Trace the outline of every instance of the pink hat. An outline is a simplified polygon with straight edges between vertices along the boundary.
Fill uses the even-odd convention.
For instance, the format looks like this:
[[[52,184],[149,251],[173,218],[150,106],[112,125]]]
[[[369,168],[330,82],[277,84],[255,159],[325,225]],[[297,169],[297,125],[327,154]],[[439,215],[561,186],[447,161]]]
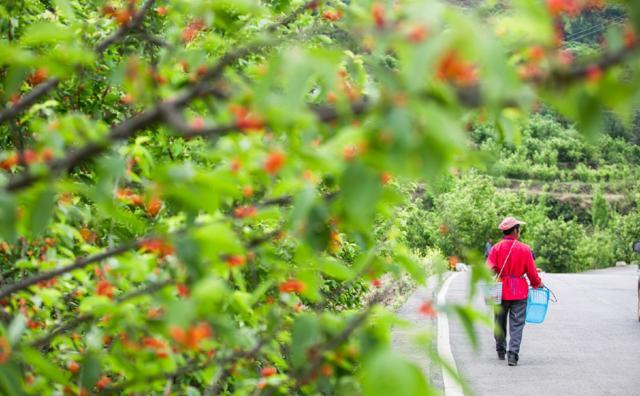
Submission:
[[[499,229],[503,231],[508,230],[516,226],[517,225],[526,224],[526,223],[511,216],[504,218],[498,227]]]

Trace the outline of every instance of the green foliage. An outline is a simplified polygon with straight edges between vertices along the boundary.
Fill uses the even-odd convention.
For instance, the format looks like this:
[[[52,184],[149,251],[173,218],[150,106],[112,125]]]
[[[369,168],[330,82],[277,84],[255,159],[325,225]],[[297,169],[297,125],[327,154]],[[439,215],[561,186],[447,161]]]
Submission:
[[[537,256],[536,261],[539,266],[546,271],[551,272],[571,272],[580,268],[577,258],[577,249],[582,240],[585,238],[583,229],[576,223],[572,221],[568,222],[557,220],[547,220],[546,222],[536,225],[536,234],[535,241],[532,247]]]
[[[573,223],[544,219],[553,209],[522,194],[505,193],[470,168],[488,169],[498,176],[597,181],[635,177],[640,154],[617,137],[585,144],[581,135],[593,136],[611,110],[626,124],[635,109],[640,70],[620,28],[606,32],[611,47],[583,52],[571,67],[554,37],[555,17],[543,2],[516,1],[488,20],[439,1],[378,2],[215,0],[108,1],[26,0],[0,4],[0,254],[2,321],[0,328],[0,387],[5,394],[200,394],[428,394],[433,390],[415,365],[389,352],[389,329],[397,319],[379,306],[388,291],[376,289],[376,279],[421,281],[454,254],[478,263],[477,254],[501,217],[513,213],[533,223],[530,236],[548,270],[578,270],[574,255],[591,258],[592,251],[579,245],[585,233]],[[599,59],[620,59],[587,82],[581,70]],[[455,308],[469,332],[482,317],[464,305]],[[635,232],[635,217],[618,218],[625,239]],[[542,99],[556,115],[529,115]],[[531,48],[542,47],[542,58],[532,63]],[[522,74],[523,68],[540,72],[534,79]],[[628,1],[632,18],[639,8]]]
[[[600,187],[599,187],[594,190],[591,213],[592,217],[592,222],[594,227],[599,229],[603,229],[607,227],[610,219],[610,208],[606,200],[604,199],[602,191]]]

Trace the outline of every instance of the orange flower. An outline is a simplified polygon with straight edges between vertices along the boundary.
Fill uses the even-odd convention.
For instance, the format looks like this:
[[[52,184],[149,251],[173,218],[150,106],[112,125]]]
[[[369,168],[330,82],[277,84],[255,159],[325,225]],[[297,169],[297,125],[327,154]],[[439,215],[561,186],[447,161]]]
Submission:
[[[28,77],[27,82],[31,85],[37,85],[47,80],[48,76],[48,72],[46,68],[38,68],[35,72]]]
[[[334,374],[334,370],[332,365],[326,363],[322,365],[320,371],[323,377],[332,377]]]
[[[164,312],[162,307],[151,307],[153,308],[149,308],[147,312],[147,318],[150,319],[155,319],[160,318],[163,314]]]
[[[372,286],[376,287],[374,288],[379,288],[381,285],[381,280],[376,278],[371,281]]]
[[[172,326],[169,330],[171,337],[179,344],[183,347],[188,349],[195,350],[199,349],[199,345],[202,340],[212,337],[213,332],[209,324],[205,322],[201,322],[196,325],[189,328],[186,331],[177,326]]]
[[[229,267],[237,267],[245,265],[246,261],[246,257],[242,255],[231,255],[226,258],[226,262]]]
[[[476,69],[472,64],[461,59],[458,53],[454,49],[445,55],[441,60],[438,67],[437,76],[439,79],[449,81],[462,86],[467,86],[475,84],[477,81]]]
[[[185,298],[189,297],[190,293],[190,292],[188,288],[185,284],[179,283],[181,284],[177,284],[176,286],[178,293],[179,296]]]
[[[424,41],[427,36],[428,32],[427,28],[425,26],[421,25],[416,25],[411,28],[411,29],[408,34],[409,41],[416,44],[421,42]]]
[[[99,390],[103,390],[104,389],[111,383],[111,379],[107,376],[102,376],[98,381],[96,384],[96,386]]]
[[[9,344],[7,338],[3,336],[4,337],[0,337],[0,364],[3,364],[7,362],[11,354],[11,349]]]
[[[152,197],[145,207],[146,212],[149,216],[153,217],[157,216],[157,215],[162,207],[162,201],[157,197]]]
[[[131,204],[136,206],[140,206],[144,204],[142,197],[127,188],[125,188],[116,190],[116,197],[121,200],[128,204]]]
[[[427,301],[427,302],[422,303],[419,309],[419,312],[424,315],[432,318],[436,316],[436,311],[431,301]]]
[[[243,192],[243,196],[248,198],[252,196],[253,196],[254,192],[252,186],[244,186],[242,192]]]
[[[41,157],[41,159],[43,162],[47,162],[51,161],[54,157],[54,152],[52,148],[47,147],[40,153]]]
[[[531,46],[528,50],[528,55],[531,60],[535,62],[539,62],[543,59],[545,55],[545,51],[543,47],[539,45]]]
[[[306,285],[301,281],[296,279],[289,279],[281,284],[279,288],[280,292],[285,293],[297,293],[302,292],[306,289]]]
[[[637,43],[637,36],[632,26],[626,26],[624,32],[624,41],[626,48],[634,48]]]
[[[140,245],[142,251],[157,254],[161,258],[174,254],[175,250],[173,246],[168,242],[162,239],[158,238],[151,238],[143,241]]]
[[[261,373],[262,377],[269,377],[274,375],[277,374],[277,370],[275,367],[271,366],[264,366],[266,367],[262,368]]]
[[[186,28],[182,32],[182,40],[184,43],[188,43],[194,40],[197,36],[200,31],[204,29],[205,25],[204,21],[201,19],[195,19],[194,21],[190,22]]]
[[[342,15],[339,11],[333,10],[326,10],[328,11],[324,11],[322,15],[324,19],[328,21],[335,22],[341,19]]]
[[[242,165],[240,160],[236,158],[237,159],[233,159],[230,164],[230,168],[233,173],[236,173],[240,171]]]
[[[96,294],[98,295],[105,296],[111,299],[113,296],[113,285],[108,281],[104,279],[102,279],[97,283],[96,290]]]
[[[278,151],[272,151],[268,156],[266,161],[264,165],[264,169],[269,173],[273,175],[280,171],[284,165],[285,161],[285,156],[282,152]]]
[[[382,183],[383,184],[387,184],[392,180],[392,176],[390,172],[384,172],[380,175],[380,179]]]
[[[4,169],[5,170],[9,170],[14,166],[16,166],[19,162],[18,156],[16,153],[12,153],[5,159],[0,162],[0,168]]]
[[[348,161],[353,161],[351,160],[355,159],[358,154],[358,148],[354,145],[347,145],[343,150],[343,158]]]
[[[240,117],[236,116],[236,127],[243,131],[247,131],[260,130],[264,128],[264,122],[261,118],[256,115],[252,113],[248,113]]]
[[[580,13],[587,5],[587,3],[576,0],[547,0],[547,8],[550,14],[555,17],[565,14],[574,17],[580,14]]]
[[[80,369],[80,365],[75,361],[70,361],[67,363],[67,367],[72,374],[74,374],[78,373]]]
[[[237,218],[244,218],[253,217],[257,214],[257,210],[255,206],[243,206],[234,209],[234,216]]]
[[[167,7],[162,6],[155,8],[156,13],[160,16],[166,16],[168,11]]]
[[[154,349],[158,349],[165,348],[166,344],[161,340],[151,337],[146,337],[142,339],[142,344],[147,347]]]
[[[380,29],[384,28],[385,22],[385,12],[384,5],[379,2],[375,2],[372,6],[372,15],[374,22],[375,26]]]
[[[94,244],[96,241],[97,237],[96,233],[92,231],[86,227],[83,227],[80,231],[81,236],[85,242],[89,243],[90,244]]]
[[[602,77],[603,73],[601,68],[597,65],[592,65],[588,67],[586,75],[587,80],[591,82],[595,82],[599,81]]]

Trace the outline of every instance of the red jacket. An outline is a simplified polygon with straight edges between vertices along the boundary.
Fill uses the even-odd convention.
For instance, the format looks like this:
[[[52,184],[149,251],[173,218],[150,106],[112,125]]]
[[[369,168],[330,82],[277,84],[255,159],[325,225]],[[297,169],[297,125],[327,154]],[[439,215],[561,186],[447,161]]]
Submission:
[[[537,271],[531,250],[529,246],[516,240],[513,236],[507,235],[503,240],[492,247],[487,259],[487,264],[497,275],[504,265],[501,276],[503,285],[502,290],[502,300],[517,300],[526,299],[528,295],[528,285],[524,275],[526,274],[532,287],[538,288],[542,283]],[[510,255],[508,254],[513,244],[513,248]]]

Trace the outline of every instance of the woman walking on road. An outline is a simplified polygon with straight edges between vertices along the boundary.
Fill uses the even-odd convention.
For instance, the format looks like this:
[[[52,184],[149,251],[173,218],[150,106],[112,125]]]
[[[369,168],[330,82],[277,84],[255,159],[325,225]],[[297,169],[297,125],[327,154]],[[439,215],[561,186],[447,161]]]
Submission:
[[[501,274],[499,280],[502,284],[502,302],[496,309],[495,317],[496,329],[495,333],[496,349],[499,359],[504,361],[506,353],[509,366],[516,366],[519,358],[519,351],[525,322],[528,291],[529,286],[525,277],[525,273],[533,288],[543,287],[542,281],[538,275],[530,246],[518,241],[520,234],[520,226],[527,224],[513,217],[506,217],[498,227],[504,234],[503,240],[493,246],[487,258],[487,265],[497,274]],[[509,347],[507,351],[506,338],[509,334]],[[510,325],[507,334],[507,317]]]

